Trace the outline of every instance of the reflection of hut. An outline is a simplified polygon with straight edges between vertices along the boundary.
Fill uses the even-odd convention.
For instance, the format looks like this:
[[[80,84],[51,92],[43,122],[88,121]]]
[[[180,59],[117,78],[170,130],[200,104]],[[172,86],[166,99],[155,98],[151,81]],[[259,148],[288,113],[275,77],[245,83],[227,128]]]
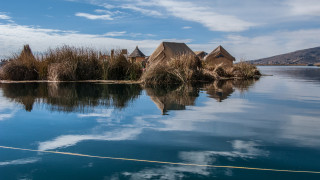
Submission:
[[[231,80],[229,81],[216,81],[212,84],[205,88],[210,98],[214,98],[215,99],[219,102],[221,102],[229,97],[234,91],[233,84]]]
[[[180,86],[180,87],[174,90],[173,89],[169,89],[163,88],[165,89],[159,88],[146,88],[146,91],[148,95],[149,95],[151,99],[161,111],[163,115],[166,115],[169,110],[185,110],[186,106],[193,105],[194,105],[196,99],[199,95],[199,93],[197,89],[192,87],[193,86]]]
[[[214,50],[205,58],[205,62],[210,65],[217,65],[222,63],[222,65],[226,67],[227,66],[231,66],[233,65],[233,61],[235,61],[235,58],[226,51],[222,46],[219,46]]]
[[[138,62],[143,63],[141,62],[145,61],[145,57],[146,57],[139,49],[137,45],[135,49],[129,56],[129,57],[132,63],[133,62]]]
[[[204,60],[204,58],[209,54],[204,51],[196,51],[193,53],[195,53],[197,57],[199,57],[200,60]]]
[[[149,58],[148,63],[152,64],[165,61],[170,61],[170,59],[176,56],[184,54],[190,54],[195,56],[195,53],[184,43],[165,42],[162,42],[158,47],[152,54]]]

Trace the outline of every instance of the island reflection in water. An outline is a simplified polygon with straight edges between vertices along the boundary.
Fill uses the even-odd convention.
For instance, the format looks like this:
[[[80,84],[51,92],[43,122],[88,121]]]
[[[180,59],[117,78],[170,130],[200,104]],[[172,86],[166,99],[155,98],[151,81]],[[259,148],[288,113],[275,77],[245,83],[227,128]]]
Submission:
[[[193,106],[201,90],[205,90],[209,97],[221,102],[226,99],[237,89],[241,92],[248,90],[258,79],[253,79],[251,80],[236,80],[218,81],[208,84],[196,84],[174,85],[150,87],[142,87],[141,85],[133,84],[114,84],[92,83],[58,83],[54,82],[46,83],[14,83],[0,84],[0,88],[3,92],[3,96],[23,105],[26,111],[31,112],[35,103],[44,104],[50,111],[73,112],[80,112],[84,113],[93,111],[94,107],[99,106],[111,107],[119,109],[126,108],[128,104],[138,98],[144,89],[151,99],[161,111],[163,115],[167,115],[168,111],[173,110],[185,110],[187,106]]]
[[[319,119],[320,97],[319,93],[320,85],[315,75],[320,73],[320,69],[305,67],[261,67],[263,74],[271,74],[275,76],[265,76],[256,81],[223,81],[206,84],[199,84],[161,88],[157,87],[143,87],[139,85],[114,85],[91,83],[74,83],[0,84],[0,145],[40,150],[71,152],[91,155],[140,159],[208,165],[223,165],[278,169],[320,171],[320,150],[320,123]],[[273,172],[220,168],[186,166],[77,157],[63,156],[44,153],[27,152],[5,149],[0,149],[0,179],[144,179],[212,179],[216,177],[222,179],[320,179],[317,174]],[[310,78],[305,78],[305,74],[298,73],[294,76],[289,72],[300,71],[311,72]]]
[[[109,107],[111,106],[119,109],[124,108],[128,105],[129,102],[139,97],[142,90],[141,85],[109,84],[81,83],[13,83],[11,84],[0,84],[0,87],[3,91],[3,96],[9,98],[14,101],[23,104],[26,111],[32,111],[34,103],[43,103],[48,104],[49,110],[67,112],[90,112],[94,107],[102,105]]]

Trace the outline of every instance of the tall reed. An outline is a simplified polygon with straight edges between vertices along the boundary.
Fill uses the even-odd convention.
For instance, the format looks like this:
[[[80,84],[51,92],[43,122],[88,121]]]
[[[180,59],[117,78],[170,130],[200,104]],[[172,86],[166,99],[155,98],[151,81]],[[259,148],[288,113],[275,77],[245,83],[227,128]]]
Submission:
[[[8,60],[1,68],[1,79],[10,80],[38,80],[39,74],[38,76],[37,65],[37,60],[32,53],[31,49],[30,49],[29,45],[25,45],[23,49],[20,54],[14,54],[13,57]]]
[[[50,49],[44,53],[39,55],[36,58],[32,53],[30,48],[27,44],[19,55],[15,55],[0,68],[0,78],[7,80],[38,80],[65,81],[90,80],[139,80],[142,74],[142,64],[129,62],[125,56],[119,50],[111,56],[89,48],[79,48],[67,46],[58,47],[54,49]]]

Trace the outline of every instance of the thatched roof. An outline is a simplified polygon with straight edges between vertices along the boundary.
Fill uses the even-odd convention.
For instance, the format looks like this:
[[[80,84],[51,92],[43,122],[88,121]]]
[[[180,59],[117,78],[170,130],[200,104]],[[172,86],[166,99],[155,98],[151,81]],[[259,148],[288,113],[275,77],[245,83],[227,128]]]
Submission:
[[[208,58],[215,58],[224,57],[230,60],[235,61],[235,58],[220,45],[210,53],[207,57]]]
[[[195,55],[195,53],[184,43],[166,42],[162,42],[152,54],[149,58],[149,63],[159,62],[164,61],[168,61],[175,56],[184,54],[188,54]]]
[[[139,49],[137,45],[135,49],[129,56],[130,57],[134,57],[132,58],[139,57],[145,57],[145,56]]]
[[[204,51],[194,51],[194,52],[198,58],[199,57],[201,60],[205,59],[205,57],[209,54]]]
[[[208,54],[204,51],[194,51],[194,52],[197,56],[203,54]]]

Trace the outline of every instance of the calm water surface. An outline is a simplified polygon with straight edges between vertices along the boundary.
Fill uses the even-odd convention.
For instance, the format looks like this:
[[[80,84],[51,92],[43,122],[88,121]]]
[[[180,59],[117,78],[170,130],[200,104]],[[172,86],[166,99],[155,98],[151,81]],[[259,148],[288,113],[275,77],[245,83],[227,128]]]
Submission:
[[[6,146],[48,151],[59,151],[101,156],[118,157],[209,165],[222,165],[295,170],[320,171],[320,68],[312,67],[260,67],[262,72],[274,76],[264,76],[258,80],[217,82],[211,84],[189,85],[178,87],[154,88],[146,88],[139,85],[114,85],[86,83],[54,83],[0,84],[0,146]],[[93,158],[4,149],[0,149],[0,180],[23,179],[47,180],[94,179],[100,180],[109,179],[268,179],[320,179],[320,174],[278,172],[174,165]]]

